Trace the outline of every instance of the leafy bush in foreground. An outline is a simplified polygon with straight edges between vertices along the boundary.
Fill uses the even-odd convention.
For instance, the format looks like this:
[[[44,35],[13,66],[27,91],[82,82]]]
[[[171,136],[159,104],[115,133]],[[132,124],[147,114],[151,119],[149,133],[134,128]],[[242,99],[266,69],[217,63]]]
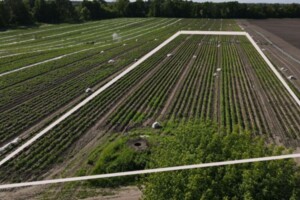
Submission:
[[[299,175],[299,171],[293,160],[282,160],[278,161],[273,161],[217,167],[153,174],[146,178],[144,197],[146,199],[248,199],[300,199]],[[205,163],[228,160],[249,158],[276,155],[287,153],[283,147],[266,146],[261,138],[252,138],[248,132],[226,134],[218,133],[217,129],[210,124],[198,124],[188,123],[170,131],[172,136],[163,138],[159,146],[152,151],[149,166],[151,168],[173,166],[187,164]]]

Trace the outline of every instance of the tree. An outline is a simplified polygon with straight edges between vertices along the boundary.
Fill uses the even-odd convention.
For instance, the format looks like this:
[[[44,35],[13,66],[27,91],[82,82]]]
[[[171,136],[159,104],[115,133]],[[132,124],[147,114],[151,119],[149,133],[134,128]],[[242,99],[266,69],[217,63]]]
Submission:
[[[91,14],[89,9],[86,8],[88,7],[83,7],[82,9],[81,7],[80,14],[80,20],[87,21],[91,19]]]
[[[45,0],[36,0],[34,6],[33,11],[33,15],[36,20],[41,22],[45,22],[48,20],[45,20],[45,12],[47,12],[47,8]]]
[[[8,23],[12,25],[27,25],[32,24],[33,20],[32,21],[32,17],[28,9],[25,5],[22,0],[4,0],[5,10],[6,8],[9,13],[8,17],[9,15]]]
[[[152,174],[146,178],[144,195],[146,199],[232,199],[300,199],[299,175],[299,171],[293,159],[276,161],[260,162],[252,164],[245,164],[189,170]],[[160,141],[160,143],[152,153],[149,168],[165,167],[182,165],[187,164],[206,163],[219,161],[259,157],[284,154],[286,151],[283,147],[266,146],[262,139],[254,138],[247,132],[237,131],[230,134],[218,133],[216,126],[209,123],[201,123],[195,124],[190,123],[168,131],[170,136]]]
[[[137,0],[134,2],[132,2],[128,5],[127,14],[128,12],[127,16],[132,17],[145,17],[147,12],[146,9],[146,5],[144,1],[142,0]]]
[[[9,13],[8,13],[6,8],[5,7],[3,2],[0,2],[0,28],[2,28],[8,26],[8,21]]]
[[[119,16],[123,17],[127,16],[128,12],[129,0],[117,0],[115,4],[117,12]]]
[[[75,11],[75,9],[72,4],[70,0],[55,0],[55,2],[59,16],[59,21],[64,22],[69,22],[76,21],[78,17]]]

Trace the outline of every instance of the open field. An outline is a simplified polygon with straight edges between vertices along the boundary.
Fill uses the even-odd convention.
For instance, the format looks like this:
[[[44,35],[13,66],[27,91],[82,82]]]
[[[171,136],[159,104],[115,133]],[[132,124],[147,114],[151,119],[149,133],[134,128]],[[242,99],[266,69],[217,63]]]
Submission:
[[[300,97],[300,69],[300,49],[298,45],[299,41],[299,31],[300,19],[269,19],[267,20],[239,20],[239,24],[248,32],[253,36],[253,38],[264,51],[264,52],[269,58],[272,62],[291,85],[291,86],[295,87],[295,91]],[[292,75],[295,78],[291,80],[287,78]]]
[[[300,49],[300,43],[299,39],[300,31],[300,20],[298,19],[268,19],[266,20],[249,20],[249,22],[262,28],[276,35],[285,40],[292,45]]]
[[[228,132],[246,130],[257,136],[263,136],[267,143],[275,143],[295,148],[300,146],[300,108],[246,37],[242,36],[181,35],[157,52],[55,127],[40,139],[0,167],[0,182],[18,182],[28,180],[37,180],[49,177],[74,174],[81,163],[85,163],[87,155],[110,135],[123,134],[138,127],[150,127],[153,122],[176,123],[182,124],[191,119],[210,120],[215,121],[219,128]],[[19,143],[10,146],[0,153],[1,160],[21,144],[34,136],[37,132],[90,95],[85,93],[86,87],[96,90],[115,77],[165,40],[179,30],[215,30],[236,31],[241,30],[234,20],[156,19],[115,19],[76,25],[45,26],[38,29],[16,30],[0,33],[0,113],[0,147],[17,138]],[[295,65],[286,65],[289,70],[294,70],[297,77],[299,71]],[[298,95],[297,79],[290,84]],[[78,162],[71,168],[64,168],[74,161]],[[280,69],[276,60],[274,64]]]

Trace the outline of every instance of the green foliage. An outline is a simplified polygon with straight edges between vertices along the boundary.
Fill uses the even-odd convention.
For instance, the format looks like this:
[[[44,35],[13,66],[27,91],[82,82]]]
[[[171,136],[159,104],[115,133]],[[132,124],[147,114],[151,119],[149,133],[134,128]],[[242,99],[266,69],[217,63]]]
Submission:
[[[13,25],[28,25],[32,24],[32,17],[29,8],[29,6],[25,4],[22,0],[4,0],[4,8],[7,15],[6,18],[7,22],[7,26],[8,24]]]
[[[123,137],[125,138],[120,138],[112,142],[105,146],[98,159],[93,169],[92,174],[100,174],[117,172],[137,170],[144,169],[146,165],[149,152],[148,150],[140,151],[135,150],[127,144],[129,137]],[[126,184],[129,184],[135,181],[136,177],[117,177],[119,178],[107,179],[102,179],[90,181],[91,185],[95,186],[106,187],[113,187]]]
[[[217,3],[209,2],[201,3],[189,1],[178,0],[174,1],[170,0],[151,0],[147,2],[140,0],[132,2],[128,0],[118,0],[112,3],[107,4],[105,0],[96,0],[92,1],[84,0],[80,5],[73,5],[70,0],[57,0],[53,1],[37,0],[4,0],[5,8],[5,16],[2,11],[2,3],[0,0],[0,26],[2,27],[12,25],[31,25],[34,21],[50,23],[71,22],[101,19],[117,17],[158,17],[213,18],[289,18],[295,18],[300,17],[300,4],[241,4],[237,2],[231,2]]]
[[[86,21],[90,19],[91,18],[91,14],[89,10],[85,7],[83,7],[80,11],[80,18],[82,21]]]
[[[217,167],[153,174],[146,178],[146,188],[144,194],[145,199],[300,199],[299,178],[299,172],[293,160],[281,160],[279,161],[260,162],[252,164],[233,165],[222,167]],[[215,162],[219,161],[267,156],[284,154],[286,151],[283,147],[266,146],[262,140],[257,138],[252,138],[248,132],[240,133],[235,132],[228,134],[218,133],[216,128],[209,123],[194,124],[190,122],[188,125],[183,125],[171,131],[174,136],[164,138],[158,147],[153,150],[151,154],[151,161],[148,168],[163,167],[190,164]]]

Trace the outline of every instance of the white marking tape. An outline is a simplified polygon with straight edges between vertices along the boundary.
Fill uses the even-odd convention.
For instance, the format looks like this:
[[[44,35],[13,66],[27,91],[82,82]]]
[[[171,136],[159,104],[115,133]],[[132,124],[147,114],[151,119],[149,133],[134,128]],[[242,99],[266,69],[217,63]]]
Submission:
[[[298,98],[276,69],[264,54],[259,48],[249,34],[245,32],[239,32],[217,31],[179,31],[173,35],[151,51],[144,56],[120,74],[100,88],[91,95],[85,99],[63,115],[57,119],[41,131],[18,148],[12,152],[0,161],[0,166],[1,166],[33,143],[60,123],[78,110],[97,96],[128,73],[134,69],[139,65],[158,51],[173,40],[178,36],[182,34],[201,35],[239,35],[246,36],[254,46],[259,53],[269,66],[271,69],[282,83],[287,90],[294,99],[300,107],[300,101]]]
[[[151,169],[141,170],[135,171],[131,171],[115,173],[95,175],[77,177],[57,179],[28,182],[10,184],[0,185],[0,189],[6,189],[22,187],[29,186],[33,186],[49,184],[60,183],[79,181],[84,181],[88,180],[108,178],[125,176],[136,175],[156,173],[162,172],[166,172],[182,170],[194,169],[212,167],[231,165],[247,163],[278,160],[285,159],[295,158],[299,158],[300,154],[290,154],[288,155],[274,156],[246,159],[226,161],[207,163],[197,164],[191,165],[187,165],[171,167]]]

